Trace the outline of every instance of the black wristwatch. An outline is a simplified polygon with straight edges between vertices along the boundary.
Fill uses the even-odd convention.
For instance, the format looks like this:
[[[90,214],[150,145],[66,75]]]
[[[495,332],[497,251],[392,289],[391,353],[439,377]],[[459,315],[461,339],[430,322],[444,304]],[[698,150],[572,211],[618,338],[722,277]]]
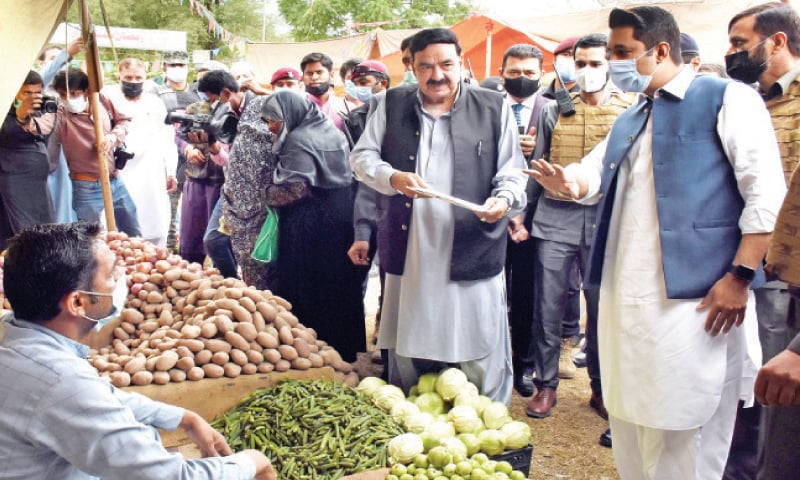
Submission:
[[[753,281],[755,277],[756,270],[748,266],[740,264],[738,265],[734,264],[729,271],[736,277],[741,280],[749,283]]]

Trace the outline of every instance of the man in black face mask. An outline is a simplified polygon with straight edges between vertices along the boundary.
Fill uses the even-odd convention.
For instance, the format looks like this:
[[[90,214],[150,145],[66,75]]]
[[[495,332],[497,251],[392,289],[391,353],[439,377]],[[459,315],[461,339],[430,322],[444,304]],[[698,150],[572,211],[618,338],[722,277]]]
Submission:
[[[344,131],[345,127],[342,117],[338,112],[342,112],[346,117],[349,113],[350,107],[345,100],[334,95],[332,91],[333,81],[331,74],[333,67],[333,60],[324,53],[311,53],[302,58],[301,65],[302,79],[309,99],[316,104],[319,109],[330,118],[338,129]]]
[[[126,139],[126,152],[135,154],[119,172],[137,208],[137,215],[143,238],[159,246],[165,246],[170,220],[170,206],[168,194],[174,191],[177,186],[176,174],[177,156],[174,140],[174,131],[171,126],[164,124],[163,120],[166,116],[166,108],[158,95],[145,91],[146,72],[145,65],[140,59],[126,58],[120,62],[118,70],[119,84],[107,86],[103,90],[103,95],[112,103],[115,110],[131,118]]]
[[[508,231],[510,240],[507,244],[506,275],[509,288],[510,322],[512,333],[512,358],[514,373],[514,387],[521,396],[528,397],[534,393],[534,387],[531,375],[534,369],[531,330],[533,307],[533,259],[532,242],[528,234],[537,198],[533,190],[529,188],[527,209],[509,220]],[[535,146],[536,124],[543,106],[551,100],[538,94],[544,53],[538,47],[529,44],[512,45],[505,53],[502,66],[499,70],[507,95],[506,100],[512,111],[520,134],[520,146],[524,156],[530,158]],[[529,187],[538,187],[535,182],[529,182]]]
[[[727,73],[733,78],[749,84],[756,83],[770,113],[780,149],[786,181],[789,182],[792,172],[800,162],[800,139],[796,134],[796,126],[800,118],[800,19],[793,8],[779,3],[769,3],[752,7],[735,15],[729,23],[728,29],[730,46],[726,60]],[[797,443],[794,434],[800,427],[800,409],[772,406],[760,411],[762,432],[759,436],[759,408],[740,409],[725,478],[742,478],[746,476],[773,479],[794,477],[800,464],[786,449]],[[765,363],[783,352],[797,332],[796,326],[788,326],[787,316],[791,310],[792,290],[785,282],[773,281],[755,290],[759,338]],[[786,259],[797,254],[798,244],[794,235],[794,243],[779,242],[780,248],[775,248],[775,256],[779,257],[779,252],[786,252]],[[773,255],[772,246],[767,258]],[[773,242],[781,238],[777,234]]]

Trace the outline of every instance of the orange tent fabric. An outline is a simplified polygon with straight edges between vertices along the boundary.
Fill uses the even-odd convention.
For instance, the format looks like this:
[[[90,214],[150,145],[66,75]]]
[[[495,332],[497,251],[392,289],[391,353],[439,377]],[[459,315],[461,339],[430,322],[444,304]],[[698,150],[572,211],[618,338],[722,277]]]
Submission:
[[[544,52],[544,66],[551,65],[553,60],[552,52],[558,43],[529,33],[494,18],[484,15],[474,15],[450,27],[459,39],[462,48],[465,61],[469,60],[473,73],[478,80],[482,80],[487,77],[499,75],[499,71],[502,66],[502,60],[504,52],[513,45],[523,43],[535,45]],[[487,45],[491,49],[487,54]]]

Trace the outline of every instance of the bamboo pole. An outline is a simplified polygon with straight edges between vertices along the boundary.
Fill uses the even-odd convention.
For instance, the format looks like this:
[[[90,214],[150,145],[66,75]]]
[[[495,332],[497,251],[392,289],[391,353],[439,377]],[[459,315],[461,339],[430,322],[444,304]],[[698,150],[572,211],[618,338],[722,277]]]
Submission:
[[[102,123],[101,107],[99,93],[103,83],[101,73],[98,49],[94,29],[89,16],[88,6],[86,0],[80,0],[82,33],[86,47],[86,57],[87,73],[89,80],[89,96],[96,140],[97,159],[99,167],[99,179],[102,190],[106,222],[108,231],[115,231],[116,227],[107,158],[108,154],[103,147],[104,141],[104,135]]]

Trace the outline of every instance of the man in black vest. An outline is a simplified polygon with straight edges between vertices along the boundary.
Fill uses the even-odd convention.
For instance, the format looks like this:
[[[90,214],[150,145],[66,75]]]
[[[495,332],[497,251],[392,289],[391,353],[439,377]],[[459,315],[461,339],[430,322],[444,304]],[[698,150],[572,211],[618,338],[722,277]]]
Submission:
[[[349,158],[357,177],[377,191],[378,249],[387,274],[378,347],[389,349],[388,376],[391,382],[407,388],[415,384],[421,374],[456,364],[485,395],[508,403],[513,385],[503,278],[507,217],[525,204],[525,179],[520,170],[524,165],[515,121],[501,94],[461,83],[461,48],[455,35],[447,29],[436,28],[419,31],[411,42],[413,69],[419,83],[388,90],[385,97],[379,98],[362,136]],[[419,192],[418,188],[427,188],[477,204],[470,209],[454,206]]]

